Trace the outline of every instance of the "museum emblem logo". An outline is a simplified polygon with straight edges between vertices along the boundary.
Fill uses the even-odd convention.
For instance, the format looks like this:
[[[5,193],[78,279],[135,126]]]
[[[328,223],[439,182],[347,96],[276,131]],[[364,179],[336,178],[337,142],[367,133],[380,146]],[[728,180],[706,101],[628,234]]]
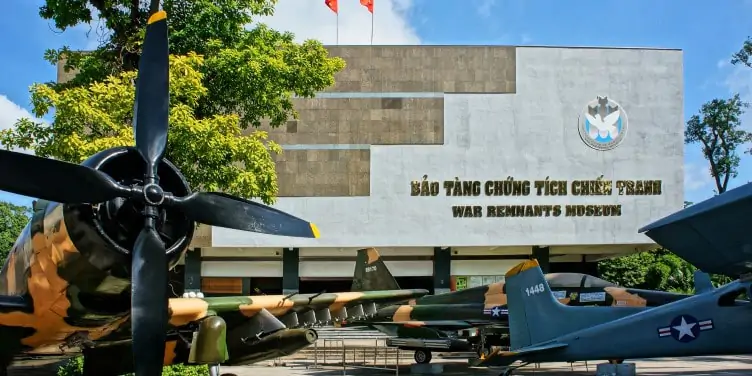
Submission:
[[[625,138],[628,128],[628,122],[627,115],[623,108],[617,103],[606,96],[603,97],[599,96],[586,105],[579,117],[579,133],[583,141],[589,146],[597,150],[604,151],[613,149],[619,145]]]

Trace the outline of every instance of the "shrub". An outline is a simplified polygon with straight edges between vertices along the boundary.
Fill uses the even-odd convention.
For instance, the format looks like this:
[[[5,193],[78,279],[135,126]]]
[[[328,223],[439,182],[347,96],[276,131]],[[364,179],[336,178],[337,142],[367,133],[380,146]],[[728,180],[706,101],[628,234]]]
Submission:
[[[191,365],[177,364],[170,366],[164,367],[162,375],[165,376],[209,376],[208,365]],[[83,376],[83,366],[84,362],[83,357],[79,356],[68,360],[58,368],[57,376]],[[131,376],[134,374],[129,374],[126,376]]]

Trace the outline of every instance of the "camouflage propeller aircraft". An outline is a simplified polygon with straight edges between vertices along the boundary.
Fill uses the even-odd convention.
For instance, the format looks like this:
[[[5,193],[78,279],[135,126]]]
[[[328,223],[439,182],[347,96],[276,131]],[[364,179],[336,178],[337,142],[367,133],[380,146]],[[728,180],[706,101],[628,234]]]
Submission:
[[[470,288],[445,294],[424,296],[405,305],[394,305],[379,309],[374,316],[365,320],[349,322],[350,326],[367,325],[393,337],[387,340],[387,345],[415,351],[414,358],[417,363],[429,363],[432,359],[432,351],[449,352],[476,352],[481,357],[489,354],[493,346],[509,347],[508,312],[504,281],[488,285]],[[593,276],[577,273],[551,273],[544,276],[560,303],[573,306],[655,307],[687,297],[691,295],[619,287],[615,284]],[[456,335],[457,331],[479,327],[480,335],[462,338]],[[708,276],[696,279],[702,289],[711,286]]]
[[[655,241],[706,272],[721,274],[738,279],[716,289],[710,288],[698,289],[697,294],[662,306],[647,309],[631,307],[622,309],[569,307],[558,303],[535,260],[523,263],[508,272],[509,323],[512,341],[511,351],[498,351],[476,365],[487,366],[508,366],[519,360],[525,364],[547,362],[722,355],[738,355],[752,353],[752,344],[743,333],[752,333],[752,302],[752,257],[748,254],[752,238],[746,227],[740,225],[752,210],[752,184],[747,184],[671,215],[640,230]],[[516,367],[509,367],[502,375],[509,375]]]
[[[163,365],[178,363],[209,364],[212,375],[219,374],[219,364],[249,363],[304,347],[317,339],[314,331],[302,328],[289,330],[284,322],[293,327],[310,321],[311,314],[320,321],[333,312],[340,315],[348,308],[354,317],[362,314],[362,304],[397,301],[425,295],[428,291],[357,292],[280,296],[168,299],[168,272],[184,254],[192,238],[196,223],[275,235],[314,238],[320,237],[315,225],[275,209],[221,193],[192,193],[183,175],[164,157],[167,145],[169,96],[167,13],[158,10],[148,20],[138,75],[134,113],[135,147],[112,148],[93,155],[79,165],[0,149],[0,190],[41,199],[35,203],[33,217],[16,242],[0,275],[0,375],[5,375],[10,362],[23,358],[66,357],[84,353],[85,374],[114,375],[135,371],[136,376],[161,376]],[[379,285],[367,277],[359,285]]]

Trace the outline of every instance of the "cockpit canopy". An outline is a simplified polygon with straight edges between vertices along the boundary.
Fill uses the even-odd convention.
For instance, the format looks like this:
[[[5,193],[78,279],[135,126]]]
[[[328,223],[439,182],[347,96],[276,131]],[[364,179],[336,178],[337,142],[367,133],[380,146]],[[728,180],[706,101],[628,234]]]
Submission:
[[[549,285],[553,288],[599,288],[616,286],[616,284],[594,276],[578,273],[550,273],[545,275],[545,277]]]

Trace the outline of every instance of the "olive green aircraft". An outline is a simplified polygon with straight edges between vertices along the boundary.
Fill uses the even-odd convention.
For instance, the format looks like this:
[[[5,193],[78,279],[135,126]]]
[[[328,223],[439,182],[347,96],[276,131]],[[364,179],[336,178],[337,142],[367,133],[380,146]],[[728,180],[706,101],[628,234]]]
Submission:
[[[386,306],[378,310],[375,315],[366,319],[347,322],[348,326],[369,326],[392,337],[386,340],[388,345],[402,349],[415,351],[414,358],[417,363],[429,363],[432,359],[432,350],[444,353],[457,352],[475,352],[481,357],[488,355],[494,346],[509,347],[509,341],[507,298],[504,281],[491,284],[437,295],[430,295],[411,301],[407,304]],[[561,303],[572,306],[655,307],[686,298],[692,295],[620,287],[613,283],[590,275],[575,273],[549,273],[545,277],[554,295]],[[703,291],[712,286],[708,274],[697,272],[695,281],[698,289]],[[457,336],[457,331],[479,328],[479,336]]]
[[[84,374],[103,376],[134,372],[138,376],[160,376],[164,365],[181,363],[210,365],[210,374],[219,375],[219,364],[246,364],[295,351],[316,341],[316,332],[301,326],[335,316],[356,317],[367,314],[362,307],[380,303],[394,303],[428,294],[427,290],[413,290],[370,292],[364,290],[382,283],[356,270],[364,278],[356,278],[355,292],[206,298],[168,298],[168,272],[186,252],[197,223],[246,231],[285,236],[319,238],[319,232],[313,224],[267,206],[221,193],[192,192],[181,172],[164,157],[167,148],[169,103],[168,28],[165,11],[158,11],[158,0],[152,3],[157,5],[148,20],[138,74],[133,120],[136,147],[114,147],[91,156],[79,165],[0,149],[0,190],[37,198],[32,219],[19,236],[0,274],[0,375],[5,375],[11,362],[21,359],[52,359],[84,354]]]

